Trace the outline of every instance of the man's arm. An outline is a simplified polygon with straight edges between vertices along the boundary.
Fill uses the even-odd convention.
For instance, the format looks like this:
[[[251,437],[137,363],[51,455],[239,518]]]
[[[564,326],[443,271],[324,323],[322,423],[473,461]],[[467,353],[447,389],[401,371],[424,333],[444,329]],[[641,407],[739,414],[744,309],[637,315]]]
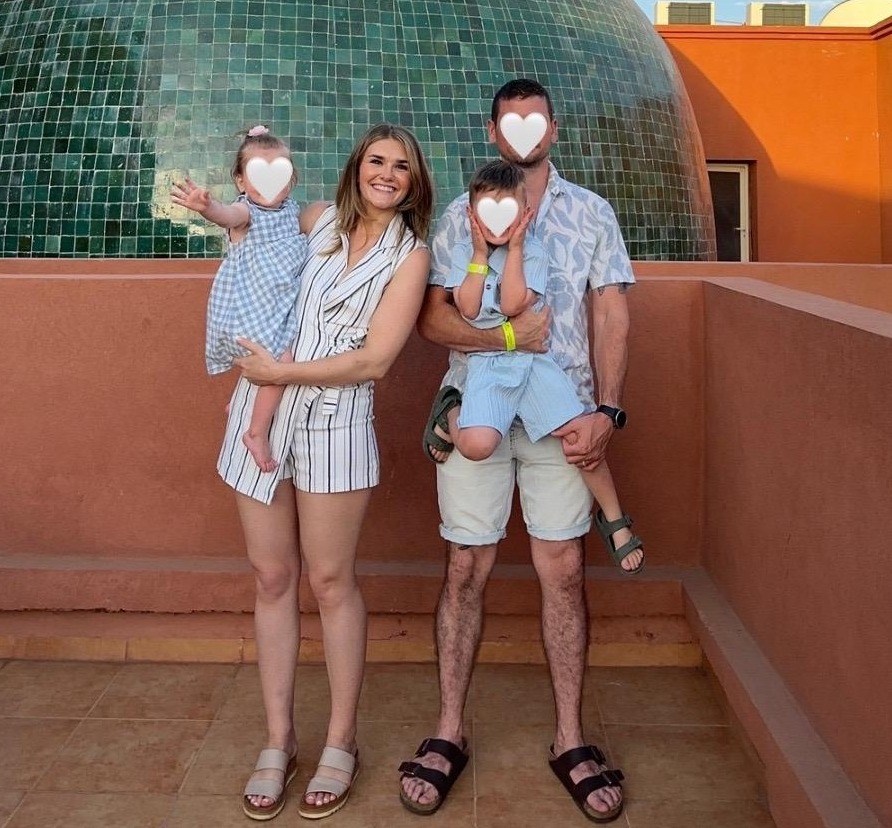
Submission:
[[[485,330],[476,328],[464,320],[452,302],[449,293],[445,288],[428,285],[417,326],[420,335],[431,342],[459,352],[491,351],[506,350],[505,334],[500,327]],[[550,311],[546,308],[539,312],[528,310],[511,319],[517,350],[542,353],[547,351],[546,342],[550,325]]]
[[[614,285],[592,292],[592,312],[591,317],[594,366],[598,382],[597,403],[613,407],[621,407],[622,392],[627,368],[627,343],[629,328],[629,316],[626,296],[622,285]],[[598,415],[608,420],[607,415]]]
[[[627,343],[629,324],[627,300],[622,285],[611,285],[592,292],[591,325],[594,365],[598,382],[597,403],[620,408],[627,363]],[[568,461],[589,472],[603,461],[614,429],[612,421],[605,413],[591,413],[575,419],[553,433],[563,439],[563,450]]]

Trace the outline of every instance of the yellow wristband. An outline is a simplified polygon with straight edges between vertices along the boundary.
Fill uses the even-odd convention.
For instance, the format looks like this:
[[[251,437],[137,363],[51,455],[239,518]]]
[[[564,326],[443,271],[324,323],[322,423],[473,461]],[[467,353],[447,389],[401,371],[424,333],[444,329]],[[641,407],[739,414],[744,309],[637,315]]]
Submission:
[[[484,276],[488,275],[489,271],[489,266],[473,263],[469,263],[467,267],[467,272]]]
[[[504,334],[506,351],[514,351],[516,348],[516,340],[514,331],[510,321],[506,321],[501,326]]]

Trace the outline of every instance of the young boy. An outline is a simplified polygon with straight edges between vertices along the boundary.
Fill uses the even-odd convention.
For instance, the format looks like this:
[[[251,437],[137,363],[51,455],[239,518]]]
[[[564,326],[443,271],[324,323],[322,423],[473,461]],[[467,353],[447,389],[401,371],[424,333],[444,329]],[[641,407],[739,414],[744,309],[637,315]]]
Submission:
[[[439,389],[424,436],[425,451],[434,462],[444,462],[455,446],[467,460],[484,460],[494,452],[516,416],[520,418],[531,441],[535,442],[585,412],[571,381],[549,355],[514,351],[509,319],[544,299],[549,262],[544,246],[526,232],[533,215],[526,202],[523,171],[516,165],[499,159],[482,166],[475,174],[469,186],[469,215],[471,242],[458,244],[446,288],[452,290],[454,304],[469,323],[480,328],[505,327],[507,351],[469,353],[467,382],[463,394],[450,385]],[[590,472],[582,471],[586,484],[601,507],[595,520],[615,562],[627,573],[634,574],[643,569],[643,543],[628,530],[606,462]],[[505,199],[513,199],[517,207],[514,221],[498,236],[487,225],[486,217],[511,208]],[[481,205],[489,199],[487,214],[481,217]]]

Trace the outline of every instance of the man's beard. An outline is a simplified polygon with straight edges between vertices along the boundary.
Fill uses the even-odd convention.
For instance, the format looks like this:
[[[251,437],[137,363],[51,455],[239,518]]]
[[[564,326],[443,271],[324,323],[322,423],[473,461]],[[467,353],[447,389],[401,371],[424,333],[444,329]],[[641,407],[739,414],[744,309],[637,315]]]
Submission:
[[[529,169],[538,166],[547,159],[548,153],[541,150],[538,154],[527,157],[523,159],[513,161],[512,162],[523,169]]]

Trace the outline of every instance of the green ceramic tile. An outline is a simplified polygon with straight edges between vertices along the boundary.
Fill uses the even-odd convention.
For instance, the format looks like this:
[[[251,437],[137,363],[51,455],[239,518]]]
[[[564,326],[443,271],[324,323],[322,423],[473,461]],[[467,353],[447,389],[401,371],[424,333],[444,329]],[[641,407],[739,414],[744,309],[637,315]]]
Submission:
[[[170,208],[168,193],[171,177],[187,172],[225,200],[235,196],[228,173],[241,129],[265,122],[290,143],[302,175],[295,197],[302,201],[332,197],[340,168],[356,137],[370,124],[387,119],[414,129],[434,170],[440,208],[463,189],[473,169],[493,154],[483,129],[493,91],[511,76],[535,76],[551,89],[562,128],[554,159],[566,176],[604,195],[614,206],[634,258],[701,259],[712,254],[711,205],[692,114],[665,46],[632,0],[495,0],[474,4],[428,0],[383,0],[379,3],[212,0],[33,0],[0,4],[0,181],[0,256],[220,256],[224,246],[220,231]]]

